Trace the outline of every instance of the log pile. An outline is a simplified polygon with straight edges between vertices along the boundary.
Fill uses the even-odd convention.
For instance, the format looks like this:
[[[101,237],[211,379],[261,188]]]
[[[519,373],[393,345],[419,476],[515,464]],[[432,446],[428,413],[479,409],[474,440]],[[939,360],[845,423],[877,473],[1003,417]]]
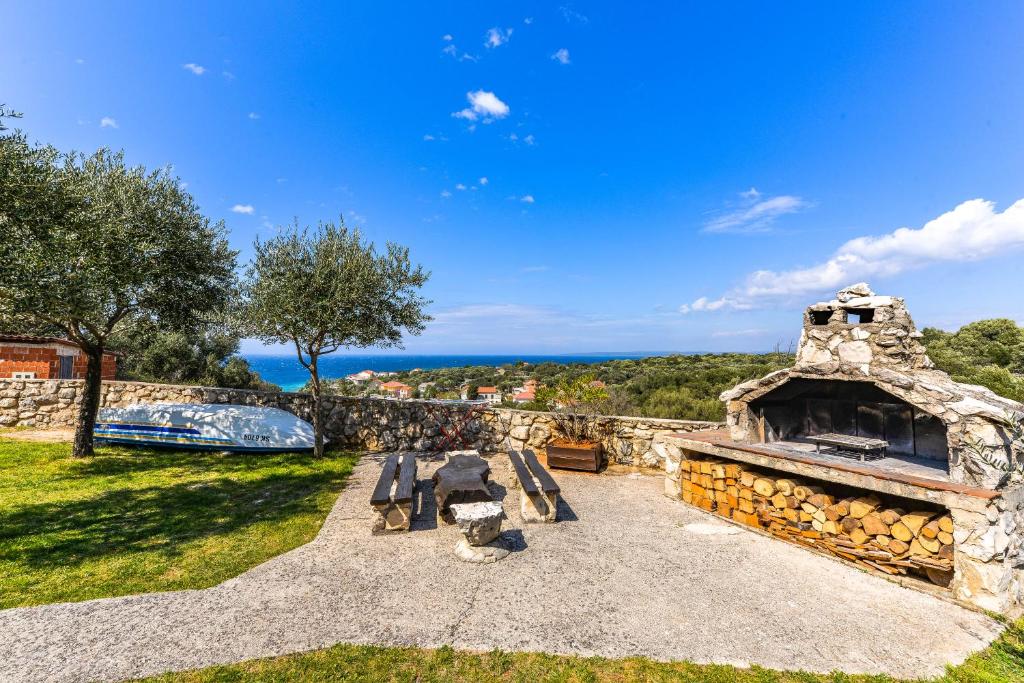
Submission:
[[[936,509],[908,509],[874,494],[840,496],[815,483],[755,470],[743,465],[711,459],[683,460],[680,465],[682,500],[746,525],[764,530],[779,538],[826,552],[865,567],[892,575],[920,574],[940,586],[948,586],[953,574],[953,523],[948,511]],[[845,487],[830,485],[837,492]],[[901,502],[909,507],[910,500]]]

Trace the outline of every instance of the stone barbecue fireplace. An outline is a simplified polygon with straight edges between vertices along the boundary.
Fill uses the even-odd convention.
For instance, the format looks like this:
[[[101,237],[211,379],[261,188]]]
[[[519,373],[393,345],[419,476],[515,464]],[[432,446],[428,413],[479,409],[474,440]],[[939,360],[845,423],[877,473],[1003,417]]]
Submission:
[[[1024,407],[983,387],[958,383],[932,365],[902,298],[875,295],[865,282],[840,290],[834,299],[807,307],[794,366],[742,383],[721,395],[727,410],[727,430],[669,437],[656,445],[666,462],[666,493],[777,536],[832,553],[870,570],[877,569],[902,581],[923,577],[950,590],[955,598],[989,610],[1021,611],[1024,596]],[[785,477],[799,478],[803,490],[816,498],[795,500],[786,490],[794,483]],[[728,473],[732,461],[754,490]]]
[[[816,434],[833,433],[880,439],[890,444],[877,466],[884,469],[941,478],[955,483],[994,489],[1009,483],[1024,453],[1013,443],[1009,423],[1020,419],[1024,405],[998,396],[984,387],[960,384],[934,367],[919,340],[920,336],[901,298],[874,295],[865,283],[841,290],[834,301],[814,304],[806,310],[795,366],[743,384],[721,395],[727,406],[727,420],[733,440],[798,448]]]

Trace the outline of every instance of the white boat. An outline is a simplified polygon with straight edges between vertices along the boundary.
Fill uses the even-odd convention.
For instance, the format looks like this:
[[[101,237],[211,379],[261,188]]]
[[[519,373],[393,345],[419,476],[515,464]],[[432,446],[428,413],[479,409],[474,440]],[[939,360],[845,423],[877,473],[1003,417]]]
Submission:
[[[314,448],[314,434],[312,426],[307,422],[283,410],[277,408],[220,404],[136,404],[125,407],[100,409],[93,435],[99,442],[194,449],[257,452],[304,450]]]

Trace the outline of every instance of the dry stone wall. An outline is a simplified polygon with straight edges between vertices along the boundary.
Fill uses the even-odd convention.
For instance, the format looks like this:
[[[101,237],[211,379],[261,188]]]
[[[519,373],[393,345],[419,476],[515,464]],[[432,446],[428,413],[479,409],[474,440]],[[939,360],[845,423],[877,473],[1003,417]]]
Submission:
[[[329,396],[324,399],[325,432],[331,443],[347,448],[373,450],[430,450],[440,445],[443,435],[427,404],[419,401]],[[280,408],[307,420],[311,419],[311,397],[304,393],[272,392],[131,382],[103,382],[101,407],[118,407],[141,403],[207,403],[264,406]],[[81,380],[0,380],[0,427],[66,428],[74,425],[83,387]],[[721,423],[632,417],[597,417],[599,431],[609,434],[603,445],[611,463],[659,468],[664,467],[663,459],[650,445],[657,434],[690,432],[722,427]],[[465,433],[474,447],[484,451],[500,450],[510,445],[515,449],[541,448],[558,435],[551,414],[490,407],[466,426]]]

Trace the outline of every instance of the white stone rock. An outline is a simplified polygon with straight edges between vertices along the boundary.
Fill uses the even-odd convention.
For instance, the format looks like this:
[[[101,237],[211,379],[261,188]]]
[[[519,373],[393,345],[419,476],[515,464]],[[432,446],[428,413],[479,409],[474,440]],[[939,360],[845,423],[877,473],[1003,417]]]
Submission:
[[[459,540],[455,547],[455,553],[457,557],[465,562],[482,564],[498,562],[508,556],[511,551],[499,539],[485,545],[479,546],[470,545],[467,540],[464,538]]]
[[[837,350],[840,360],[844,362],[856,365],[869,364],[872,359],[872,351],[870,345],[864,341],[849,341],[838,346]]]
[[[846,303],[855,298],[860,297],[870,297],[875,295],[868,284],[864,282],[859,282],[843,288],[837,292],[836,299],[840,302]]]
[[[478,546],[486,544],[496,539],[500,532],[503,513],[501,503],[496,501],[454,504],[450,505],[450,510],[457,524],[470,545]]]

